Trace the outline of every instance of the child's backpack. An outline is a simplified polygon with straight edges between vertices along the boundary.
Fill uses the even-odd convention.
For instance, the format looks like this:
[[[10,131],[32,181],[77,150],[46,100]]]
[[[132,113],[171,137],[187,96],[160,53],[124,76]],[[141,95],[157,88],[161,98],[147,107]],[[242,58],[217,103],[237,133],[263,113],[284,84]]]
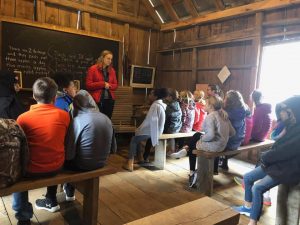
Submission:
[[[23,131],[15,121],[11,119],[6,119],[0,118],[0,178],[0,188],[3,188],[13,184],[18,181],[25,172],[25,169],[27,165],[28,155],[29,157],[28,151],[28,147],[25,135]]]

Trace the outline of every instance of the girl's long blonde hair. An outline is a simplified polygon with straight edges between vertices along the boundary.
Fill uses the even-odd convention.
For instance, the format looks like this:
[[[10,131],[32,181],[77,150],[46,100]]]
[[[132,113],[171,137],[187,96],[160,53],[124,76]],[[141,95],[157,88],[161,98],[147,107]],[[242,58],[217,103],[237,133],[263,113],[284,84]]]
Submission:
[[[186,90],[182,91],[179,93],[179,99],[182,103],[183,102],[187,104],[191,104],[190,103],[193,99],[193,95],[190,91]]]
[[[215,110],[213,111],[217,111],[222,119],[227,120],[228,120],[228,115],[226,111],[224,110],[223,109],[223,102],[222,98],[217,95],[215,96],[209,96],[206,101],[206,103],[207,105],[212,107]]]
[[[199,102],[203,105],[204,105],[206,104],[205,99],[205,95],[204,91],[200,90],[195,90],[194,93],[194,98],[195,102]]]

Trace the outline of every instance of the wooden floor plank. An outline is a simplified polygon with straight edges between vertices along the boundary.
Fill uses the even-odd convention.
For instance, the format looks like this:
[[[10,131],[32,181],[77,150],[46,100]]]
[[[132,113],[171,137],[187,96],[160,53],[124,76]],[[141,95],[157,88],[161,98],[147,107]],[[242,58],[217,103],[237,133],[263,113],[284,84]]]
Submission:
[[[98,225],[120,225],[182,204],[204,197],[195,190],[188,187],[188,180],[189,166],[187,157],[179,160],[167,159],[166,170],[153,171],[143,168],[139,168],[132,172],[125,171],[121,167],[126,160],[123,156],[128,154],[123,152],[122,155],[116,154],[110,156],[109,165],[118,169],[116,174],[101,177],[100,182],[100,192],[98,216]],[[241,175],[250,170],[255,166],[232,159],[229,160],[230,173],[219,173],[219,175],[214,177],[215,192],[212,198],[229,206],[235,205],[243,203],[244,191],[241,187],[235,184],[233,180],[233,174]],[[39,224],[38,221],[43,225],[79,225],[81,217],[83,200],[81,194],[76,191],[76,201],[71,203],[60,203],[61,207],[61,212],[57,213],[53,213],[37,210],[33,210],[36,218],[32,219],[35,225]],[[264,211],[259,224],[269,225],[274,224],[276,204],[276,189],[271,191],[273,205],[270,207],[264,207]],[[16,224],[13,211],[11,208],[11,195],[3,198],[5,207],[9,209],[6,221],[10,219],[11,223],[4,222],[0,216],[0,223],[5,225]],[[39,189],[30,192],[30,199],[33,204],[37,198],[41,198],[46,189]],[[241,216],[239,225],[247,225],[249,220],[247,217]],[[0,211],[4,207],[0,205]]]
[[[35,200],[38,199],[42,199],[46,193],[46,188],[41,188],[43,189],[38,189],[30,191],[30,200],[33,205],[34,214],[41,225],[69,225],[68,221],[65,221],[64,217],[61,215],[61,211],[53,213],[43,210],[37,210],[34,205],[35,205]]]
[[[12,208],[12,195],[8,196],[2,197],[4,203],[8,214],[8,216],[10,220],[13,225],[18,223],[17,222],[17,221],[15,217],[15,212]],[[30,220],[36,225],[37,224],[39,224],[35,216],[32,216],[34,217]],[[31,202],[30,193],[29,195],[29,199]]]
[[[6,209],[2,198],[0,196],[0,217],[1,225],[11,225],[10,218],[9,220],[8,214]]]

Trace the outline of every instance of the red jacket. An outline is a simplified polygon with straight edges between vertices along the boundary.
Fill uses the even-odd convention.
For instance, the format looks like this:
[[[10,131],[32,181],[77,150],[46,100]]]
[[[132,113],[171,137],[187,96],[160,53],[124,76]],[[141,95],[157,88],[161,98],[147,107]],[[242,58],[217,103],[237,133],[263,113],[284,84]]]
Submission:
[[[86,78],[86,88],[91,95],[97,104],[98,103],[99,103],[102,93],[103,90],[105,86],[104,76],[102,72],[102,66],[96,64],[92,66],[88,69],[88,70]],[[115,70],[111,67],[110,66],[108,70],[109,78],[108,82],[111,86],[109,89],[112,99],[115,99],[115,90],[116,90],[118,86]]]
[[[204,109],[205,106],[199,102],[195,102],[195,116],[194,120],[193,129],[195,131],[201,131],[202,127],[202,124],[206,116],[206,113]]]
[[[45,173],[59,170],[63,165],[65,157],[64,142],[70,119],[69,114],[51,104],[35,104],[30,107],[30,110],[22,114],[18,117],[17,122],[24,131],[28,142],[29,152],[29,163],[27,167],[27,172],[32,173]]]

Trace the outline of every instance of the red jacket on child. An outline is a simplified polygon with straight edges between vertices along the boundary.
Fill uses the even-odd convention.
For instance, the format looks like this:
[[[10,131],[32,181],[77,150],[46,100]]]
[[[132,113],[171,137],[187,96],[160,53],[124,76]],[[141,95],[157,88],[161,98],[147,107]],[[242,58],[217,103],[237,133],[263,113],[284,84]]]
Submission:
[[[201,131],[202,127],[202,124],[206,116],[206,113],[204,109],[205,106],[199,102],[195,102],[195,116],[194,120],[193,129],[195,131]]]

